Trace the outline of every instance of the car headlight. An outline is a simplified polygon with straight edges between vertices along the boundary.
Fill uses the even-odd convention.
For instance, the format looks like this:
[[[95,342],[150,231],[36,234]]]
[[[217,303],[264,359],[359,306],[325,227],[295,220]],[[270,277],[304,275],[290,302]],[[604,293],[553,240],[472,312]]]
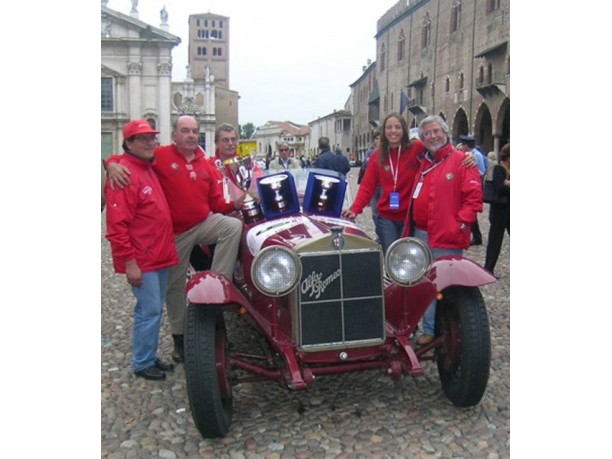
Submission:
[[[267,247],[258,253],[252,265],[251,272],[251,276],[256,288],[261,292],[267,295],[274,296],[281,296],[287,293],[293,289],[299,281],[301,274],[301,263],[296,254],[292,251],[283,247]]]
[[[385,266],[387,273],[391,278],[395,282],[402,285],[410,285],[416,283],[428,272],[432,259],[431,251],[425,243],[420,240],[413,238],[403,238],[393,242],[387,251],[385,258]]]

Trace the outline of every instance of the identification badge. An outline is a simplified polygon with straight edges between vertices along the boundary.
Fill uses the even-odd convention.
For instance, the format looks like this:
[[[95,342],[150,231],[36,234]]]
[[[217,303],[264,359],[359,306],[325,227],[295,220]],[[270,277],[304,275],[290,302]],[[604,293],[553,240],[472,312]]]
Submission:
[[[400,206],[400,197],[399,192],[394,192],[390,193],[390,209],[393,210],[398,210]]]
[[[418,182],[416,187],[415,188],[412,199],[416,199],[418,197],[423,184],[422,180],[421,182]]]

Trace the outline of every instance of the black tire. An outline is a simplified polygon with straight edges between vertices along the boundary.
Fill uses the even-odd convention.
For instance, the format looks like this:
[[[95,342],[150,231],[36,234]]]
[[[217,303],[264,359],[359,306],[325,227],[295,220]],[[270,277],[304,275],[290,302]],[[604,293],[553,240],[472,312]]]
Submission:
[[[190,407],[195,424],[201,434],[205,438],[223,437],[227,434],[231,422],[233,398],[231,385],[228,378],[229,366],[227,358],[227,341],[225,323],[221,307],[217,305],[196,305],[190,304],[187,310],[184,335],[184,347],[185,357],[184,366]]]
[[[474,406],[479,403],[486,389],[489,375],[491,355],[490,332],[486,308],[480,290],[475,287],[458,287],[454,286],[444,290],[442,299],[437,302],[436,317],[436,336],[443,336],[443,344],[436,349],[438,371],[443,391],[448,398],[455,406],[464,407]]]

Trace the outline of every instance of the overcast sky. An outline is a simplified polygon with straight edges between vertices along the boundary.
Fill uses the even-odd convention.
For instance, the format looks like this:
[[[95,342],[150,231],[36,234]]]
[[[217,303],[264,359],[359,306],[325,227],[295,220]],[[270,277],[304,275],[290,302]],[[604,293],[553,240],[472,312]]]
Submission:
[[[173,81],[182,81],[186,74],[188,39],[188,15],[210,12],[230,17],[230,89],[239,92],[239,124],[251,122],[257,127],[269,120],[287,121],[304,124],[342,108],[350,95],[350,85],[362,75],[362,66],[366,65],[368,59],[375,60],[376,44],[376,21],[398,0],[206,0],[138,0],[139,19],[157,27],[161,24],[160,11],[165,6],[168,13],[169,32],[181,38],[181,44],[173,49]],[[131,0],[108,0],[108,7],[129,15],[132,4]]]

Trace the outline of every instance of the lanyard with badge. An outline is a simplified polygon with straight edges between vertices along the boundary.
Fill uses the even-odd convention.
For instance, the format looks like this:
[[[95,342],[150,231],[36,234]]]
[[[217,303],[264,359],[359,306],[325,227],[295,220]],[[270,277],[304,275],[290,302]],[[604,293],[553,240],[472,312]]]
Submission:
[[[437,162],[434,162],[435,159],[432,157],[429,151],[427,151],[426,155],[427,159],[433,164],[426,170],[421,172],[421,177],[415,188],[412,199],[416,199],[419,195],[420,192],[423,185],[424,177],[430,172],[443,163],[448,156],[445,157],[441,160]]]
[[[394,168],[393,163],[391,159],[391,155],[389,155],[389,160],[391,171],[393,178],[393,192],[390,193],[389,201],[391,210],[398,210],[400,206],[400,194],[396,190],[398,178],[400,157],[401,151],[401,144],[398,148],[397,161],[397,168]]]

